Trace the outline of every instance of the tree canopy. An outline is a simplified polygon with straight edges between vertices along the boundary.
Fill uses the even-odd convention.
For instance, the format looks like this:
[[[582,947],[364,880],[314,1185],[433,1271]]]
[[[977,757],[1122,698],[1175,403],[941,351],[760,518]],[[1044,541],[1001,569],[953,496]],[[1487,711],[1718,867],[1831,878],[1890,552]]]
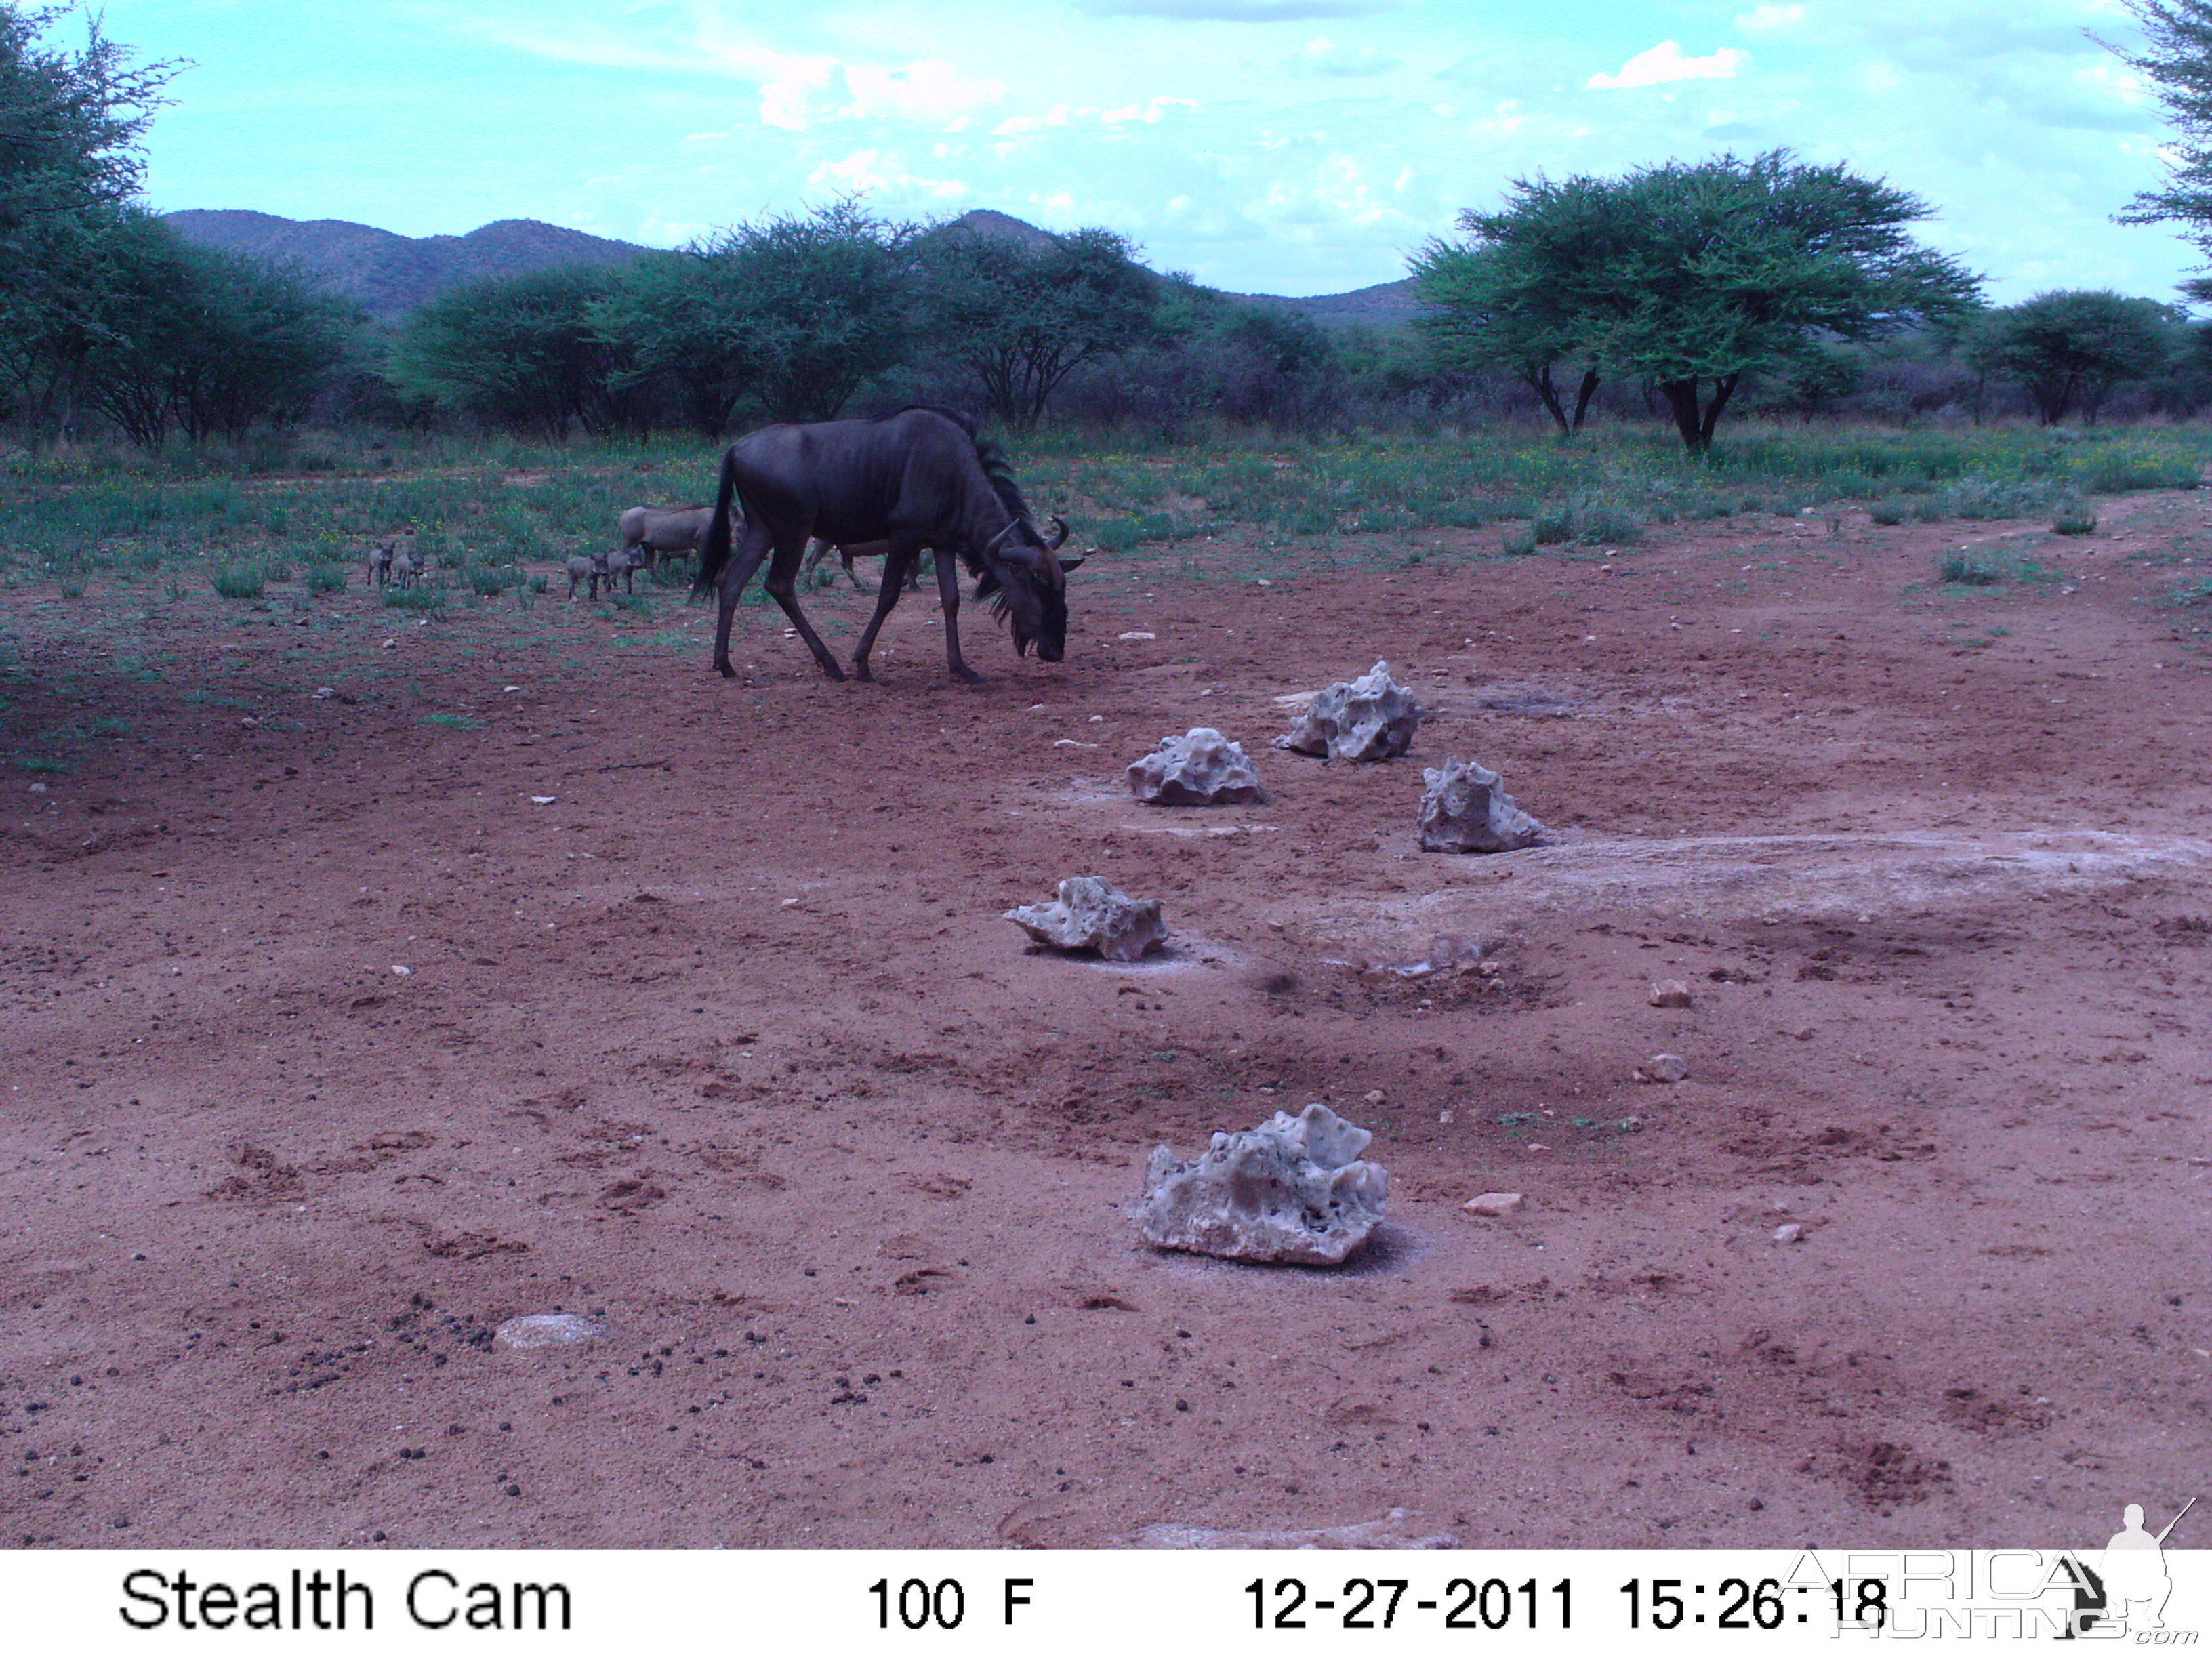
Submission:
[[[1967,360],[1978,370],[2017,380],[2031,394],[2044,424],[2057,424],[2078,406],[2091,424],[2108,393],[2119,383],[2150,378],[2168,363],[2185,320],[2172,307],[2105,291],[2054,291],[1987,314],[1966,338]]]
[[[1161,282],[1137,260],[1131,242],[1109,230],[1092,228],[1051,237],[1036,247],[956,223],[934,230],[919,243],[927,330],[945,354],[966,366],[981,384],[991,414],[1019,431],[1033,428],[1058,389],[1078,368],[1128,349],[1151,333]]]
[[[2103,43],[2155,86],[2181,140],[2170,149],[2167,179],[2161,188],[2140,192],[2117,217],[2124,224],[2179,221],[2189,228],[2184,234],[2208,254],[2212,254],[2212,0],[2123,0],[2147,36],[2146,48],[2132,53],[2110,42]],[[2201,277],[2185,286],[2194,298],[2212,298],[2212,283]]]
[[[1672,161],[1614,179],[1516,179],[1500,213],[1462,215],[1463,244],[1432,243],[1416,258],[1415,273],[1431,310],[1431,337],[1472,360],[1511,364],[1543,394],[1550,365],[1569,356],[1585,364],[1586,377],[1601,370],[1651,380],[1664,395],[1686,448],[1701,452],[1745,374],[1786,371],[1823,341],[1860,341],[1972,309],[1978,281],[1949,258],[1915,244],[1903,228],[1929,211],[1917,198],[1838,166],[1810,166],[1778,149],[1747,160],[1729,155],[1696,164]],[[1566,426],[1555,391],[1546,406]]]

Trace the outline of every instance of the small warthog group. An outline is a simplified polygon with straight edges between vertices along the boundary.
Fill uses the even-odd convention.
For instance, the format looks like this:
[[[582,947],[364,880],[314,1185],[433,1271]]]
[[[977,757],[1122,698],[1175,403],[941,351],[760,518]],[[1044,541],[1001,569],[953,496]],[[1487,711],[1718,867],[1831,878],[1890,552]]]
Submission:
[[[645,551],[635,546],[626,546],[621,549],[603,550],[588,556],[575,556],[566,561],[569,599],[574,600],[580,585],[586,586],[589,599],[599,599],[602,586],[611,595],[618,579],[629,592],[635,592],[634,574],[636,570],[647,568],[650,560]]]
[[[412,528],[373,544],[368,557],[368,579],[370,585],[380,586],[394,582],[402,588],[415,586],[427,567],[427,560],[416,549]]]

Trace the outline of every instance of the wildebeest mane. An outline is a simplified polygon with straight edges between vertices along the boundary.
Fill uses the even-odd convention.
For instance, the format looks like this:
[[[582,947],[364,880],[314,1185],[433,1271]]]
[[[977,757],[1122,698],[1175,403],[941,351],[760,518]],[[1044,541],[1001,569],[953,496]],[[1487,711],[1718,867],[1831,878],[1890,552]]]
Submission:
[[[998,443],[980,435],[980,423],[975,416],[943,406],[915,403],[869,417],[872,422],[882,422],[909,410],[924,410],[950,419],[967,434],[995,495],[1010,516],[1034,526],[1034,520],[1019,489],[1010,460]]]

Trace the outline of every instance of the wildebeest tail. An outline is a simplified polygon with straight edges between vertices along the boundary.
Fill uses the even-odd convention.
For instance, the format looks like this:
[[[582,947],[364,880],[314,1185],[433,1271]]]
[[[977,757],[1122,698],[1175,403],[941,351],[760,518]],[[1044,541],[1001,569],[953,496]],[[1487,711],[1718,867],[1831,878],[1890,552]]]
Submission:
[[[698,570],[690,597],[695,601],[703,600],[714,592],[716,579],[727,562],[731,551],[730,509],[734,491],[734,453],[726,452],[720,476],[714,514],[700,550]]]

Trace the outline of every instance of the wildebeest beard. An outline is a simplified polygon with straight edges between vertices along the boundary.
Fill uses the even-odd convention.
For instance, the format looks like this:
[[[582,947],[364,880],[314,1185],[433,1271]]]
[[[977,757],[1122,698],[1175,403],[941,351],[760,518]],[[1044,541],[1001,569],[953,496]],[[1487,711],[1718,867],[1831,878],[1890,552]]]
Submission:
[[[1067,617],[1064,569],[1051,547],[1039,542],[1002,556],[987,550],[988,568],[977,584],[975,598],[989,599],[994,617],[1009,623],[1018,655],[1025,656],[1033,644],[1042,662],[1058,662],[1064,657]],[[1009,527],[1026,531],[1026,525]]]

